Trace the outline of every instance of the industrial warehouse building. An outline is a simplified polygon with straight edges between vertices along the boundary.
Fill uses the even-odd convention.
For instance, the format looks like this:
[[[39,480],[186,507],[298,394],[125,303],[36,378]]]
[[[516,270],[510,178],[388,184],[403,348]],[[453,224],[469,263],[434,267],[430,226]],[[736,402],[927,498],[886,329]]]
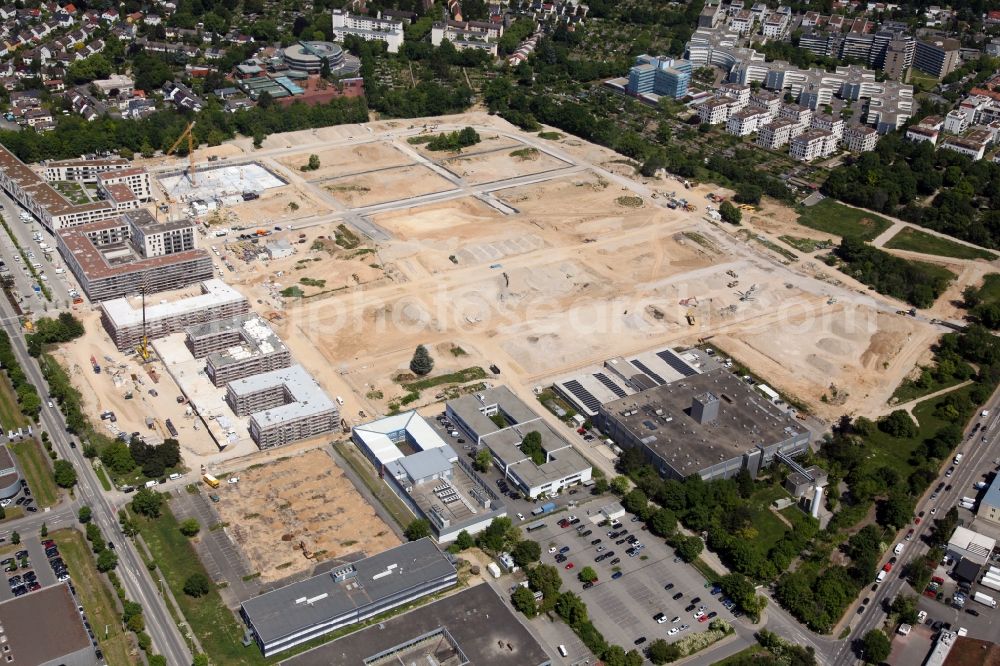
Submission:
[[[1000,474],[996,474],[983,496],[980,500],[976,514],[978,518],[987,522],[995,526],[1000,526]]]
[[[61,583],[18,597],[0,602],[0,633],[4,664],[39,666],[92,666],[96,663],[103,663],[96,658],[94,647],[85,628],[77,603],[67,584]]]
[[[135,210],[114,218],[66,229],[57,234],[57,246],[67,265],[91,301],[104,301],[138,293],[144,289],[147,294],[178,289],[213,276],[212,262],[207,252],[197,249],[195,229],[191,222],[182,220],[159,223],[145,210]]]
[[[221,387],[235,380],[291,366],[291,355],[288,349],[263,319],[254,313],[248,313],[189,327],[186,331],[185,343],[195,358],[206,357],[206,373],[214,386]]]
[[[250,305],[242,294],[218,279],[207,279],[199,286],[199,294],[177,300],[151,304],[147,301],[145,316],[145,334],[150,340],[179,332],[190,326],[247,313]],[[142,340],[144,327],[141,299],[117,298],[101,303],[101,319],[104,327],[119,350],[134,349]]]
[[[18,471],[14,458],[7,446],[0,446],[0,499],[5,499],[15,496],[21,489],[21,477]]]
[[[996,545],[996,540],[959,525],[953,533],[947,545],[946,554],[958,561],[964,559],[974,563],[980,567],[986,564]]]
[[[794,418],[729,371],[721,368],[659,385],[601,405],[598,421],[602,429],[621,448],[639,448],[661,474],[669,478],[682,479],[697,474],[706,480],[733,477],[742,469],[747,469],[753,477],[780,457],[791,457],[807,451],[811,434]]]
[[[387,484],[418,517],[428,520],[439,542],[453,541],[463,529],[473,535],[487,527],[494,518],[506,516],[506,509],[495,492],[441,437],[415,410],[376,420],[353,428],[352,439],[365,456],[371,461]]]
[[[490,449],[494,463],[517,488],[531,498],[556,493],[569,486],[590,481],[592,473],[592,467],[576,449],[504,385],[446,402],[446,412],[452,422],[480,446]],[[520,446],[525,436],[532,431],[540,433],[546,457],[545,463],[539,465],[521,451]],[[494,418],[506,425],[498,425]]]
[[[338,426],[340,421],[338,407],[300,364],[234,381],[227,385],[226,401],[237,416],[250,416],[249,426],[252,439],[260,449],[272,448],[332,431]]]
[[[240,613],[264,656],[268,657],[339,629],[357,623],[453,586],[457,583],[457,572],[449,557],[441,552],[429,538],[405,544],[261,595],[243,602]]]

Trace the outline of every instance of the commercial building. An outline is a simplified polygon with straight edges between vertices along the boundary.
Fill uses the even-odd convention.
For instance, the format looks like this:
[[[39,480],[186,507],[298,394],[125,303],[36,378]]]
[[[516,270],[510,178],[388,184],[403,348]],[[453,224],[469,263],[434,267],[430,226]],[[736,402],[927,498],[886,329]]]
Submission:
[[[7,446],[0,445],[0,499],[5,499],[15,496],[21,489],[21,479],[13,456]]]
[[[340,425],[339,408],[301,365],[296,365],[232,381],[227,386],[226,401],[237,416],[250,416],[249,427],[251,437],[260,449],[272,448],[332,431]]]
[[[977,511],[977,518],[1000,527],[1000,474],[993,477],[993,479],[982,498],[980,499]]]
[[[13,665],[24,664],[34,666],[92,666],[99,662],[74,598],[66,584],[56,584],[23,596],[0,602],[0,638],[4,663]]]
[[[291,366],[291,356],[289,350],[263,319],[254,313],[250,313],[212,321],[187,328],[185,342],[188,348],[196,358],[206,357],[206,374],[217,388],[235,380]]]
[[[106,219],[119,215],[114,205],[106,201],[100,201],[77,205],[72,203],[32,169],[19,160],[12,152],[0,145],[0,185],[7,194],[36,218],[50,231],[54,232],[60,229]]]
[[[490,450],[494,463],[517,489],[532,498],[556,493],[569,486],[590,481],[592,474],[592,467],[575,448],[505,386],[501,386],[446,402],[446,412],[458,429],[463,432],[480,447],[484,446]],[[541,446],[545,461],[540,465],[520,449],[522,441],[530,432],[537,432],[541,437]]]
[[[396,547],[349,564],[338,566],[326,572],[242,602],[240,613],[263,655],[268,657],[337,630],[360,622],[453,586],[457,583],[457,572],[449,557],[439,551],[429,537]]]
[[[959,525],[949,539],[946,553],[957,561],[963,558],[977,564],[981,567],[987,562],[996,544],[996,540]]]
[[[433,23],[431,31],[431,44],[438,47],[445,40],[450,41],[457,50],[476,49],[485,51],[496,57],[498,50],[498,41],[503,33],[503,24],[490,22],[449,20]]]
[[[281,56],[285,64],[291,69],[314,74],[320,73],[325,63],[332,73],[342,67],[345,61],[345,54],[343,48],[339,45],[331,42],[319,41],[299,41],[282,49]]]
[[[475,585],[449,596],[290,658],[282,663],[286,666],[368,666],[385,663],[454,666],[476,665],[491,666],[551,666],[551,661],[542,647],[491,585]]]
[[[148,297],[145,315],[145,334],[149,340],[184,331],[187,327],[249,312],[249,303],[239,292],[218,279],[208,279],[199,285],[198,294],[168,302],[151,303]],[[102,324],[119,350],[134,349],[142,340],[144,327],[141,303],[139,298],[128,299],[121,297],[106,301],[101,304],[101,316]]]
[[[673,99],[679,99],[687,95],[693,67],[689,61],[659,56],[655,57],[643,54],[637,57],[634,66],[630,69],[626,89],[627,93],[634,96],[650,95],[663,96]]]
[[[777,455],[794,456],[807,451],[810,434],[797,420],[755,391],[738,377],[721,368],[660,385],[602,405],[599,420],[602,428],[619,447],[639,449],[661,474],[669,478],[683,479],[698,473],[703,479],[730,478],[744,468],[754,477],[776,459]]]
[[[147,294],[182,288],[197,281],[211,279],[213,272],[211,259],[206,251],[197,249],[193,222],[183,220],[159,223],[145,210],[133,210],[118,217],[63,230],[56,235],[57,247],[67,266],[91,301],[102,301],[122,297],[145,290]]]
[[[835,152],[837,144],[837,138],[830,132],[823,130],[811,129],[791,139],[789,153],[792,158],[806,162],[829,156]]]
[[[415,410],[379,419],[353,428],[352,440],[378,471],[379,475],[416,516],[428,520],[439,543],[453,541],[463,529],[473,535],[487,527],[494,518],[506,516],[506,509],[493,489],[442,438]]]
[[[917,69],[938,78],[942,78],[952,72],[958,65],[960,61],[960,52],[961,44],[958,40],[949,38],[930,40],[918,40],[915,45],[915,49],[912,66]]]
[[[386,42],[388,53],[397,53],[402,45],[404,37],[404,31],[403,22],[398,20],[382,19],[380,13],[375,17],[353,14],[343,9],[334,9],[332,13],[332,29],[333,39],[342,42],[347,35],[352,35],[367,41],[379,41]]]

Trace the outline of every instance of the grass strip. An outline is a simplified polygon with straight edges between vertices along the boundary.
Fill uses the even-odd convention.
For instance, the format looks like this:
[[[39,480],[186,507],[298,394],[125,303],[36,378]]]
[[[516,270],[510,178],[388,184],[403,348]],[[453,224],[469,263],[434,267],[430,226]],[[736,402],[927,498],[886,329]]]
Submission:
[[[444,384],[463,383],[479,379],[483,379],[487,377],[487,373],[482,367],[474,366],[452,373],[426,378],[412,382],[402,383],[402,385],[407,391],[414,392],[418,392]]]
[[[972,247],[916,229],[906,227],[890,239],[884,247],[888,249],[895,249],[933,255],[969,260],[980,259],[993,260],[997,258],[997,254],[978,248]]]
[[[380,480],[373,476],[374,470],[368,462],[360,457],[349,443],[337,443],[333,447],[347,462],[368,489],[380,502],[400,527],[405,528],[414,520],[414,515],[390,489]]]
[[[875,238],[891,226],[890,221],[872,213],[843,205],[831,199],[825,199],[816,205],[807,207],[803,206],[798,208],[799,215],[798,223],[810,228],[843,237],[852,236],[868,241]]]
[[[53,506],[58,500],[58,490],[55,484],[52,471],[47,460],[47,456],[37,441],[32,439],[19,442],[10,445],[18,460],[18,466],[27,481],[35,499],[36,504],[41,508]]]

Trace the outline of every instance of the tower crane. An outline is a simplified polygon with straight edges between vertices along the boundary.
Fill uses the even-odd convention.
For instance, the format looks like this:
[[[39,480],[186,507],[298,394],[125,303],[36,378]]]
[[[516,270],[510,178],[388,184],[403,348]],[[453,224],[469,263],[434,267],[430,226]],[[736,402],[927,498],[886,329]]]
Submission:
[[[194,159],[194,139],[192,131],[196,121],[191,121],[178,138],[166,152],[167,157],[174,153],[183,140],[187,139],[188,156],[189,164],[188,175],[191,185],[195,186],[195,179],[196,167]]]

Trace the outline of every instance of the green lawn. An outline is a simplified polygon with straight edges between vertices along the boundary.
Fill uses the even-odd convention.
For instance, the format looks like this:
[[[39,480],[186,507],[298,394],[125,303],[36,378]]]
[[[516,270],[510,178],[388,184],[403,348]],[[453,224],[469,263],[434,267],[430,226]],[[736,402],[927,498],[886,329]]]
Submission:
[[[137,516],[137,523],[161,575],[173,593],[189,625],[214,664],[267,664],[254,643],[247,647],[242,646],[243,626],[224,604],[217,590],[213,588],[207,596],[196,599],[184,594],[183,587],[188,577],[195,573],[207,574],[189,539],[181,534],[178,523],[168,505],[164,505],[164,514],[158,519],[152,521]]]
[[[31,489],[37,505],[41,508],[53,506],[58,500],[58,492],[48,460],[48,456],[36,440],[25,440],[11,445],[10,446],[17,458],[19,468]]]
[[[130,639],[122,629],[121,618],[113,592],[96,569],[94,558],[82,534],[74,529],[62,529],[50,533],[48,537],[57,542],[61,554],[72,574],[78,597],[83,605],[108,664],[137,664],[142,662],[129,656],[130,648]],[[108,632],[105,639],[105,626]]]
[[[476,366],[457,371],[453,373],[420,379],[415,381],[401,384],[405,389],[412,392],[417,392],[445,384],[460,383],[487,378],[487,372],[480,367]]]
[[[5,432],[8,430],[26,426],[30,423],[24,416],[20,409],[16,396],[8,378],[5,373],[0,373],[0,408],[0,424]]]
[[[1000,302],[1000,273],[990,273],[985,276],[984,283],[980,288],[978,293],[983,303],[987,305]]]
[[[767,486],[755,492],[750,499],[752,515],[752,524],[758,533],[754,543],[762,553],[767,553],[784,535],[788,529],[771,511],[769,507],[774,500],[788,496],[787,492],[776,486]]]
[[[897,249],[933,255],[972,260],[979,259],[993,260],[997,258],[997,254],[984,250],[971,247],[919,230],[907,227],[903,229],[889,240],[884,247],[888,249]]]
[[[922,396],[931,394],[958,384],[962,381],[956,378],[951,378],[948,382],[940,383],[932,380],[927,387],[922,387],[913,381],[906,379],[900,384],[894,392],[892,398],[896,399],[897,403],[905,403],[916,399]]]
[[[799,216],[798,223],[807,227],[839,236],[854,236],[868,241],[872,240],[891,226],[891,222],[875,214],[846,206],[828,198],[813,206],[798,208]]]

